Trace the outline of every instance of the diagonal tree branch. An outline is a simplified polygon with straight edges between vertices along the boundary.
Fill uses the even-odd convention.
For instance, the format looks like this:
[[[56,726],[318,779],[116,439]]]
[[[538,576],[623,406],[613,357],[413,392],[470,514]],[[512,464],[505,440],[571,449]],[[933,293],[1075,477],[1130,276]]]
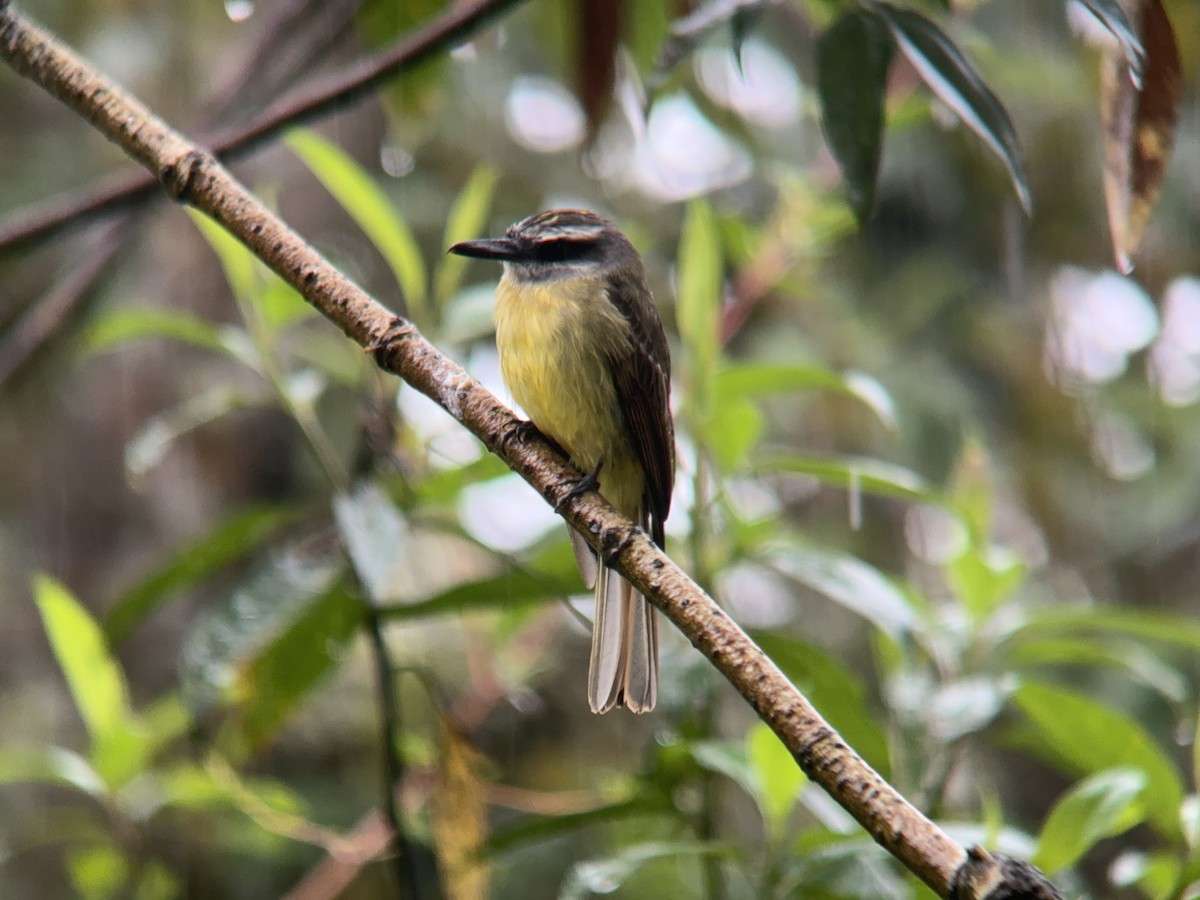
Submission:
[[[976,848],[966,850],[917,810],[850,749],[753,641],[632,522],[619,514],[594,492],[575,498],[570,489],[578,475],[546,440],[525,430],[502,403],[432,345],[407,321],[394,315],[343,276],[231,176],[212,155],[191,144],[129,96],[0,0],[0,56],[19,72],[63,100],[157,176],[170,195],[211,215],[352,339],[374,354],[379,363],[437,402],[534,487],[624,575],[655,604],[722,673],[780,738],[805,773],[859,821],[872,837],[941,896],[965,900],[1060,897],[1041,873],[1027,864]]]
[[[373,93],[383,81],[416,67],[457,42],[463,41],[490,20],[521,0],[469,0],[455,5],[428,24],[411,32],[382,54],[359,61],[338,74],[330,75],[277,101],[249,122],[218,132],[200,142],[226,163],[245,157],[287,126],[302,123],[350,106]],[[70,225],[76,225],[142,201],[157,192],[155,177],[143,170],[106,177],[95,190],[59,202],[53,201],[17,212],[0,226],[0,252],[16,250],[52,235]]]

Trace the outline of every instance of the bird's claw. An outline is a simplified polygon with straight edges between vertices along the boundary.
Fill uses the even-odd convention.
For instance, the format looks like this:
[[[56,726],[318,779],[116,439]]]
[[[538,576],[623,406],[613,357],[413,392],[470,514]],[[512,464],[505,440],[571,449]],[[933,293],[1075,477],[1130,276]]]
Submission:
[[[531,421],[518,419],[514,419],[504,426],[499,442],[500,447],[505,453],[509,452],[513,444],[524,445],[538,431]]]
[[[594,469],[580,478],[576,479],[568,491],[559,498],[554,507],[556,514],[567,503],[591,491],[598,489],[600,484],[599,475],[603,465],[603,460],[598,463]]]

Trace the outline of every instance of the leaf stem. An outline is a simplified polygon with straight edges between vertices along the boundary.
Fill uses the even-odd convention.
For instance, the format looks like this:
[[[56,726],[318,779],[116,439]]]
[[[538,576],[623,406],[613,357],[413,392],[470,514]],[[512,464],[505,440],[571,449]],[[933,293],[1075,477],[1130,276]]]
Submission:
[[[415,898],[422,896],[415,861],[413,846],[406,833],[396,798],[397,792],[404,779],[406,766],[398,748],[399,740],[402,729],[400,701],[395,686],[395,671],[383,633],[383,625],[373,601],[368,597],[365,601],[366,607],[365,625],[370,639],[378,687],[382,726],[380,735],[385,777],[385,789],[383,799],[383,811],[392,831],[391,842],[395,851],[391,859],[391,867],[400,897]]]
[[[697,445],[693,482],[693,501],[689,534],[689,539],[693,578],[699,586],[711,595],[712,573],[708,565],[707,552],[708,535],[707,524],[709,466],[705,449]],[[716,774],[705,769],[701,775],[701,804],[694,826],[698,839],[706,844],[717,840],[718,805],[720,784]],[[718,856],[706,854],[702,858],[705,895],[709,900],[724,900],[727,896],[726,884],[723,876],[721,860]],[[711,738],[716,727],[718,693],[715,685],[710,682],[701,697],[697,723],[699,733]]]

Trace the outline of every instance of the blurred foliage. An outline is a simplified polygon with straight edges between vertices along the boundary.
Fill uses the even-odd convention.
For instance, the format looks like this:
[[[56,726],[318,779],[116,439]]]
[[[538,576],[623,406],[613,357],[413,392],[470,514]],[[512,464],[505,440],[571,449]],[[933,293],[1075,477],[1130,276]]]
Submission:
[[[599,4],[534,0],[327,127],[295,130],[241,174],[333,260],[499,391],[489,320],[495,271],[443,253],[450,242],[494,233],[537,209],[577,202],[609,213],[641,249],[672,337],[681,469],[666,549],[729,609],[856,750],[953,836],[1033,860],[1070,895],[1186,898],[1200,890],[1197,712],[1200,378],[1196,65],[1200,6],[1154,3],[1155,41],[1144,40],[1131,4],[811,1]],[[453,897],[913,897],[929,895],[798,770],[779,742],[683,643],[666,634],[659,708],[647,717],[589,716],[583,698],[587,613],[565,535],[539,499],[425,399],[387,377],[218,227],[166,210],[132,243],[83,324],[7,394],[0,429],[0,562],[9,577],[0,647],[0,895],[27,897],[375,897],[394,893],[380,821],[379,717],[366,625],[382,621],[395,669],[399,809],[425,891]],[[83,20],[66,0],[38,12],[169,118],[200,103],[171,71],[214,72],[250,47],[246,33],[262,17],[287,38],[269,2],[200,11],[95,3]],[[59,150],[83,125],[46,118],[33,91],[6,75],[0,117],[31,127],[0,130],[4,208],[64,189],[110,164],[90,143],[64,185]],[[385,44],[447,4],[364,3],[347,33],[325,34],[318,70]],[[1,261],[0,323],[31,302],[82,239]],[[1104,110],[1179,146],[1177,165],[1157,167],[1099,125]],[[1139,264],[1137,280],[1113,272],[1103,182],[1117,178],[1118,212],[1140,218],[1158,193],[1156,218],[1112,228]],[[1171,109],[1098,86],[1097,55],[1129,81],[1177,87]],[[1183,70],[1163,74],[1162,14],[1173,21]]]

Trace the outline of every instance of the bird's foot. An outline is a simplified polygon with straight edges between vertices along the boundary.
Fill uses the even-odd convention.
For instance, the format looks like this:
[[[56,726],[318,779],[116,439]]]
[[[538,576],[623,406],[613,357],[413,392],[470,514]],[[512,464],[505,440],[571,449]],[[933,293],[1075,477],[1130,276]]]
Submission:
[[[508,453],[513,445],[525,445],[538,431],[531,421],[518,419],[514,419],[504,426],[499,441],[501,450]]]
[[[604,463],[602,459],[592,471],[577,479],[572,479],[573,483],[569,490],[554,504],[555,512],[560,512],[563,505],[590,491],[598,489],[600,484],[599,475]],[[563,486],[570,482],[562,482]]]

